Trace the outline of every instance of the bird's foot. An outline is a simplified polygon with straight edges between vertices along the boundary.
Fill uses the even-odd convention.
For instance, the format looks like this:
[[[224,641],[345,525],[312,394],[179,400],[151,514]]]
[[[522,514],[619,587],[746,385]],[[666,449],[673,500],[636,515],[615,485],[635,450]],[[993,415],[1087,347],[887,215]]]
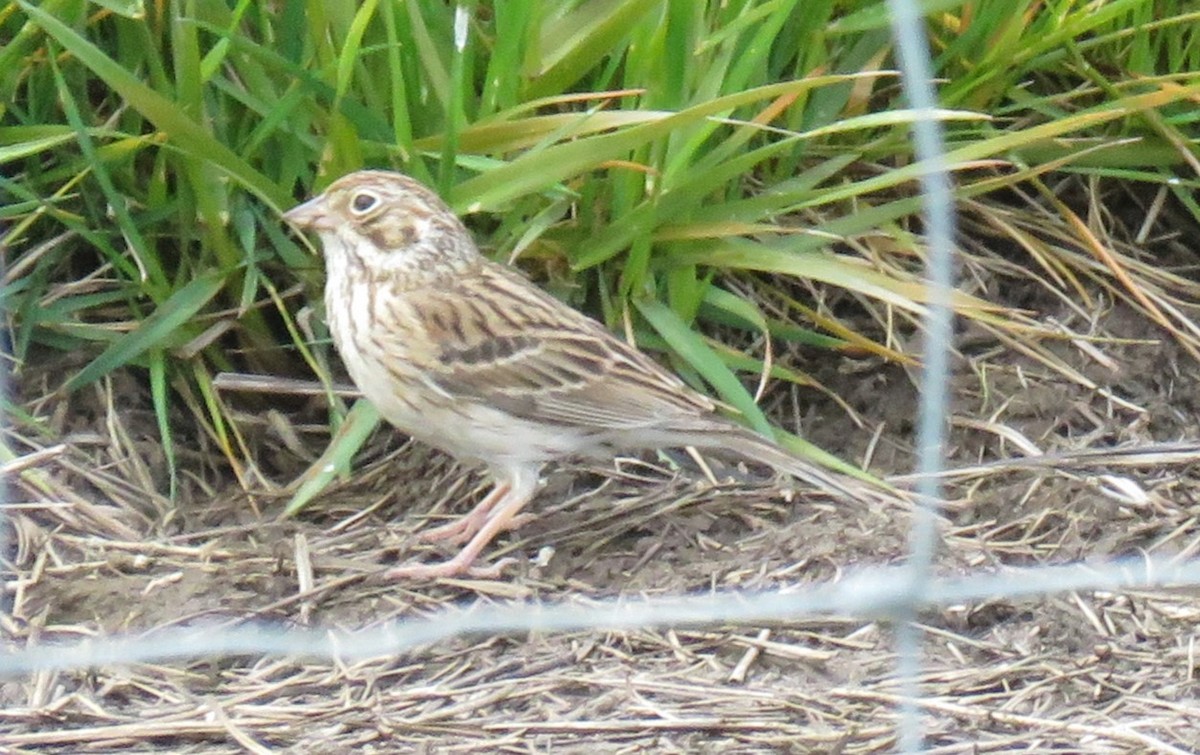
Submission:
[[[428,542],[445,541],[455,544],[461,544],[470,540],[487,523],[491,511],[479,512],[473,511],[463,516],[443,525],[424,530],[418,534],[419,539]],[[515,516],[502,527],[497,532],[515,529],[535,519],[537,515],[530,513]]]
[[[470,561],[456,557],[443,562],[430,564],[420,563],[408,563],[390,569],[383,574],[386,579],[399,580],[414,580],[446,578],[463,576],[480,579],[499,579],[506,568],[516,563],[518,559],[511,557],[503,558],[493,564],[482,566],[473,566]]]
[[[433,542],[445,540],[455,544],[460,544],[469,540],[482,526],[486,519],[486,511],[484,516],[474,516],[472,512],[447,523],[421,531],[418,536],[422,541]]]

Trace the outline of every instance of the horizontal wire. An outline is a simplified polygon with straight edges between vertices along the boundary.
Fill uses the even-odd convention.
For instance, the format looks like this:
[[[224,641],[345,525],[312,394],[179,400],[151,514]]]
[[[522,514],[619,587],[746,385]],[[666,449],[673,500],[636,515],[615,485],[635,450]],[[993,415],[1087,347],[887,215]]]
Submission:
[[[913,607],[943,606],[995,598],[1019,599],[1075,590],[1108,590],[1200,584],[1200,558],[1184,561],[1146,557],[1103,562],[1007,569],[992,573],[932,579],[925,585],[911,586],[905,566],[861,569],[836,582],[815,583],[761,592],[729,592],[671,598],[580,600],[554,604],[522,602],[501,606],[457,606],[418,620],[399,620],[363,630],[288,627],[263,623],[219,627],[201,625],[59,643],[47,642],[0,654],[0,676],[16,676],[44,670],[59,670],[235,655],[299,657],[351,661],[389,657],[458,636],[514,634],[797,621],[810,616],[831,614],[887,619],[909,614]]]

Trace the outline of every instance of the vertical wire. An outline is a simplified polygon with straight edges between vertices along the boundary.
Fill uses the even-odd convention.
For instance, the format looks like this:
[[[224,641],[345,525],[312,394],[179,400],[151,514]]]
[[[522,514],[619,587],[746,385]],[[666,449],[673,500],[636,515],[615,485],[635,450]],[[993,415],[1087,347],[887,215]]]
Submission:
[[[920,716],[921,637],[914,620],[930,575],[938,540],[934,507],[941,498],[942,488],[938,474],[943,466],[948,399],[949,345],[953,333],[950,293],[953,282],[954,213],[952,193],[944,151],[943,131],[935,111],[937,101],[932,80],[932,63],[917,3],[912,0],[888,0],[904,91],[914,114],[913,139],[916,158],[929,168],[920,175],[927,247],[926,273],[930,304],[924,319],[924,362],[918,411],[917,503],[909,539],[906,599],[896,618],[897,671],[901,685],[902,701],[898,733],[900,751],[917,753],[922,748],[923,732]]]

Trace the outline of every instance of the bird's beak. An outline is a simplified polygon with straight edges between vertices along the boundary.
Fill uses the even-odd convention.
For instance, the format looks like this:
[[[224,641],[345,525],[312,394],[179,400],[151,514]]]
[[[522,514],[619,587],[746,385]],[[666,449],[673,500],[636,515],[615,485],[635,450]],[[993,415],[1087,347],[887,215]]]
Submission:
[[[319,232],[326,231],[331,231],[335,229],[335,224],[333,219],[326,207],[323,194],[295,207],[283,214],[282,218],[295,227],[302,230],[311,230]]]

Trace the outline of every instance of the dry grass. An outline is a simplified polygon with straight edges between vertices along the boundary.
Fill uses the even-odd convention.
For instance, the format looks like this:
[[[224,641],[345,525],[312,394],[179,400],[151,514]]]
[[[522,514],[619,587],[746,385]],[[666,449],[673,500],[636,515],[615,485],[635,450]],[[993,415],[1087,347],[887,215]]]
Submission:
[[[714,485],[673,457],[622,461],[616,468],[558,468],[539,499],[540,517],[489,552],[522,560],[504,581],[395,585],[374,578],[380,566],[420,554],[411,534],[432,518],[463,510],[479,492],[480,478],[423,449],[376,437],[359,471],[295,520],[279,520],[285,491],[241,492],[199,436],[189,450],[179,505],[155,493],[164,483],[148,403],[136,382],[109,381],[66,400],[53,393],[53,370],[22,376],[23,405],[55,430],[48,440],[9,436],[26,454],[10,464],[12,548],[3,629],[9,647],[203,622],[270,621],[351,628],[433,614],[453,601],[492,603],[766,587],[835,579],[849,566],[899,561],[906,547],[908,512],[898,505],[838,506],[718,467],[742,480]],[[273,658],[210,658],[175,664],[81,669],[7,680],[0,689],[0,749],[6,752],[543,751],[885,752],[894,747],[898,688],[889,628],[847,616],[685,631],[588,632],[446,641],[402,657],[346,665]],[[965,334],[955,382],[949,499],[936,567],[942,575],[1135,554],[1193,556],[1200,546],[1200,472],[1194,447],[1169,444],[1196,437],[1197,378],[1186,345],[1149,325],[1145,310],[1111,301],[1102,287],[1068,303],[1037,281],[1013,286],[1004,256],[990,252],[968,259],[967,281],[1010,294],[1041,323],[1061,326],[1063,338],[1016,344],[975,332]],[[1195,637],[1200,611],[1195,589],[1059,594],[1043,600],[995,599],[925,612],[922,708],[931,752],[1192,752],[1200,743]],[[804,395],[806,435],[885,474],[908,468],[907,423],[916,394],[900,367],[841,374],[830,364],[823,382],[835,386],[863,426],[850,434],[840,406]],[[282,425],[247,398],[243,427],[264,478],[289,479],[324,442],[305,404],[281,408]],[[786,391],[766,399],[780,417],[796,398]]]

